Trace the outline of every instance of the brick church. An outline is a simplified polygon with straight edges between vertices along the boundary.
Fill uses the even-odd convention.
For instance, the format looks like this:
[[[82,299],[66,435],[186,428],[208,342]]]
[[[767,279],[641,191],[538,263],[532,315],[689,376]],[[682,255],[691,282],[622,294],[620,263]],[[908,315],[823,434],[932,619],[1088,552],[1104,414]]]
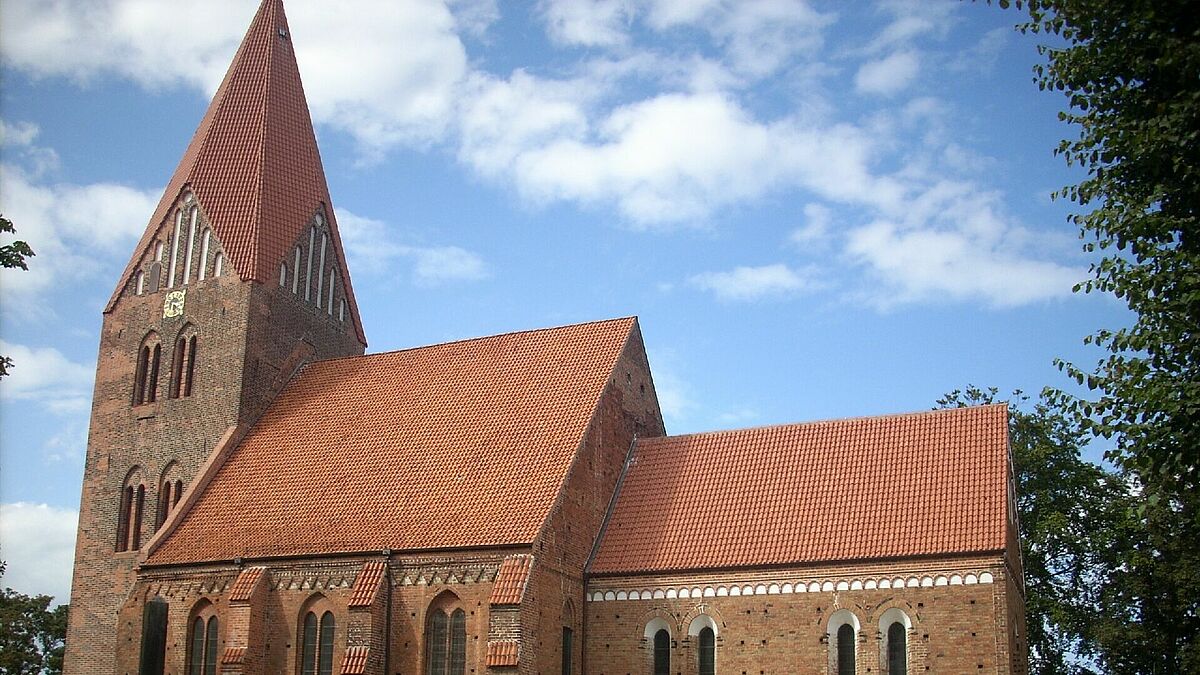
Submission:
[[[637,319],[621,318],[365,355],[366,339],[280,0],[264,0],[104,310],[78,532],[66,657],[68,675],[166,674],[427,675],[503,674],[706,675],[1025,672],[1024,600],[1005,406],[993,406],[675,436],[666,435]]]

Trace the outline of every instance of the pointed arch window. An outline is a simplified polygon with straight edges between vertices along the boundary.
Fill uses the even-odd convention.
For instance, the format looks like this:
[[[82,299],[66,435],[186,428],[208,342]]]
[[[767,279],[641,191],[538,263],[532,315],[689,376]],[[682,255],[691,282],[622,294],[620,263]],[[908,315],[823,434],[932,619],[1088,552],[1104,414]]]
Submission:
[[[192,385],[194,376],[197,347],[197,338],[195,334],[188,335],[189,330],[185,328],[176,341],[173,357],[169,391],[170,398],[190,397],[192,392]]]
[[[188,650],[188,675],[216,675],[217,669],[219,630],[219,622],[215,612],[210,609],[196,615],[191,622]]]
[[[327,610],[318,618],[317,613],[309,610],[304,617],[301,652],[301,675],[333,675],[333,646],[336,633],[336,623],[333,613]]]
[[[426,675],[465,675],[466,615],[463,609],[457,607],[448,613],[439,607],[430,611],[426,634],[427,646]]]
[[[335,291],[336,273],[336,268],[332,268],[330,271],[329,280],[329,289],[328,296],[327,313],[332,316],[333,312]]]
[[[135,293],[139,296],[144,294],[145,290],[145,273],[139,270],[135,277]]]
[[[301,266],[301,258],[302,254],[301,247],[297,246],[294,253],[292,287],[291,289],[294,294],[298,294],[299,284],[299,273]]]
[[[119,496],[118,513],[116,539],[114,550],[120,552],[139,549],[141,544],[141,531],[145,505],[146,488],[139,469],[135,468],[128,473]]]
[[[199,224],[199,212],[197,206],[192,206],[189,213],[189,221],[186,253],[184,261],[183,282],[186,286],[191,280],[192,263],[195,241],[197,236]]]
[[[177,267],[183,223],[183,213],[181,210],[176,212],[176,218],[172,237],[170,241],[170,256],[169,261],[167,287],[170,288],[174,286],[176,282]]]
[[[305,301],[311,301],[311,291],[312,273],[315,244],[316,229],[314,226],[310,231],[305,280]]]
[[[317,289],[315,298],[317,306],[321,307],[323,296],[326,250],[327,246],[327,235],[322,231],[317,280]]]
[[[157,387],[161,356],[161,346],[158,342],[156,337],[152,335],[145,340],[139,351],[135,370],[132,400],[133,406],[157,401]]]
[[[198,280],[202,281],[206,279],[211,238],[212,234],[211,229],[205,227],[201,239],[201,247],[198,274]]]
[[[223,274],[224,257],[222,253],[219,252],[214,255],[214,268],[213,277],[219,277]]]
[[[286,288],[287,282],[287,266],[286,262],[280,264],[280,270],[279,283],[280,287]]]

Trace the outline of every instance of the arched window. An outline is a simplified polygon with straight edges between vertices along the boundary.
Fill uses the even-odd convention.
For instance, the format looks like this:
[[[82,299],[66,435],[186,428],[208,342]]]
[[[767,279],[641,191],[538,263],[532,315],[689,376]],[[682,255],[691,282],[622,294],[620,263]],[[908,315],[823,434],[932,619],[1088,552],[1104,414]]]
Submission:
[[[294,253],[292,288],[291,289],[294,294],[298,294],[299,276],[299,272],[301,265],[301,247],[297,246]]]
[[[901,675],[907,673],[907,632],[903,623],[893,622],[889,627],[887,633],[887,662],[889,675]]]
[[[907,666],[907,636],[913,625],[909,617],[900,607],[891,607],[879,616],[879,633],[883,638],[883,642],[880,646],[881,671],[890,675],[906,675],[908,671]]]
[[[857,646],[857,639],[860,628],[859,620],[854,613],[846,609],[841,609],[831,614],[827,627],[827,637],[829,665],[828,672],[840,675],[852,675],[856,672]]]
[[[322,231],[317,280],[317,289],[315,298],[317,307],[321,307],[323,296],[325,264],[327,241],[327,235]]]
[[[190,210],[186,254],[184,262],[183,280],[183,284],[188,284],[191,279],[192,262],[195,242],[198,231],[199,222],[198,207],[193,205]]]
[[[154,402],[157,397],[157,386],[161,355],[161,347],[155,334],[151,333],[144,341],[139,352],[135,372],[132,400],[132,405],[138,405],[149,402]]]
[[[119,496],[117,530],[115,550],[119,552],[139,549],[141,542],[141,528],[145,505],[145,486],[140,469],[136,467],[128,473]]]
[[[346,302],[344,298],[340,302],[339,309],[338,318],[340,322],[345,322]]]
[[[670,671],[670,643],[671,641],[669,632],[665,627],[655,632],[653,640],[653,675],[669,675]]]
[[[176,341],[173,355],[172,368],[169,389],[170,398],[189,397],[192,392],[192,383],[194,375],[197,344],[197,339],[194,334],[188,335],[195,329],[189,325],[184,327]]]
[[[286,263],[280,263],[280,270],[279,283],[280,287],[286,287],[287,281],[287,267]]]
[[[189,627],[189,634],[187,661],[188,666],[187,671],[188,675],[215,675],[217,671],[219,632],[219,623],[214,609],[211,604],[206,604],[201,611],[196,612]]]
[[[145,273],[139,270],[135,276],[135,291],[136,295],[143,295],[145,291]]]
[[[160,261],[155,261],[148,268],[146,284],[146,291],[150,293],[156,292],[160,289],[163,265]]]
[[[707,626],[699,632],[699,671],[700,675],[715,675],[715,634],[712,628]]]
[[[210,245],[211,235],[211,229],[205,228],[202,235],[200,256],[198,274],[198,280],[202,281],[205,280],[206,276]]]
[[[332,268],[330,271],[329,280],[328,300],[327,309],[327,313],[332,316],[333,312],[335,292],[336,268]]]
[[[851,624],[843,624],[838,628],[837,637],[837,649],[838,675],[855,675],[856,669],[855,656],[855,632]]]
[[[310,231],[305,280],[305,301],[311,300],[311,290],[312,272],[315,243],[316,228],[314,226]]]
[[[223,272],[223,268],[224,258],[222,253],[218,252],[214,258],[214,268],[213,277],[220,277]]]
[[[458,604],[458,598],[447,591],[435,599],[428,614],[426,629],[426,675],[465,675],[466,625],[466,613]]]
[[[157,503],[155,531],[161,528],[170,513],[178,503],[181,497],[183,488],[182,480],[176,477],[179,470],[177,465],[173,460],[163,472],[160,482],[159,495]]]
[[[182,233],[183,217],[182,211],[177,211],[173,233],[170,243],[169,273],[168,274],[167,287],[170,288],[174,286],[176,282],[177,268],[177,263],[179,255],[180,243]]]
[[[336,628],[334,615],[329,611],[324,611],[319,619],[315,611],[308,611],[305,616],[303,627],[301,653],[301,675],[333,675],[333,650]]]

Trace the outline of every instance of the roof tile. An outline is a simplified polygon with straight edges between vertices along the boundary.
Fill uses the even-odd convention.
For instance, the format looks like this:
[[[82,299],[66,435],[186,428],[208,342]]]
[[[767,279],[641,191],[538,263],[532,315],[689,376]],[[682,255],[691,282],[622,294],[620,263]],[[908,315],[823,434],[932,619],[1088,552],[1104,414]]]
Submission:
[[[268,556],[528,544],[533,541],[550,508],[637,319],[627,318],[502,335],[381,354],[321,361],[307,366],[290,382],[213,477],[175,529],[149,557],[148,564],[260,558]]]
[[[239,278],[268,284],[278,278],[280,264],[322,205],[332,236],[336,261],[352,320],[360,342],[366,342],[308,108],[293,49],[291,35],[281,0],[263,0],[222,82],[170,181],[126,270],[105,311],[111,310],[132,274],[142,251],[147,251],[183,189],[191,188]]]
[[[373,604],[380,587],[380,582],[384,575],[385,569],[385,563],[381,561],[371,561],[364,564],[362,569],[355,580],[348,606],[352,607],[369,606]]]
[[[842,420],[640,440],[591,571],[597,574],[733,567],[1002,550],[1005,546],[1007,458],[1007,413],[1004,404],[902,415]]]
[[[487,645],[487,650],[486,665],[489,667],[513,667],[519,665],[519,643],[515,641],[489,641]]]
[[[370,648],[365,646],[353,646],[347,648],[343,660],[341,671],[342,675],[364,675],[370,654]]]
[[[229,599],[232,602],[242,602],[249,601],[256,585],[261,578],[266,569],[265,567],[250,567],[242,570],[231,588]]]
[[[514,555],[506,558],[501,565],[494,583],[490,599],[490,605],[511,605],[520,604],[524,595],[533,556],[525,555]]]

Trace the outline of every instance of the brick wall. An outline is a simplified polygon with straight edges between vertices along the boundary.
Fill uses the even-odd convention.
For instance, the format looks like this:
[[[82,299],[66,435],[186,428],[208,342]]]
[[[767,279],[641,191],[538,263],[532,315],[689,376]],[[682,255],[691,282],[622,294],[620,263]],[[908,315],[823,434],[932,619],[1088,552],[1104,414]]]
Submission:
[[[171,465],[171,475],[189,484],[224,433],[233,426],[254,421],[295,370],[308,360],[363,353],[349,319],[344,324],[275,284],[260,284],[240,281],[227,261],[222,277],[212,278],[212,258],[222,247],[213,238],[206,278],[168,289],[165,280],[158,291],[139,295],[131,278],[102,324],[77,536],[65,668],[66,674],[109,675],[115,672],[113,645],[118,614],[132,587],[139,551],[115,552],[122,489],[127,475],[136,467],[146,488],[140,541],[144,546],[155,530],[160,476]],[[196,335],[198,348],[191,396],[170,398],[170,383],[174,342],[185,326]],[[132,405],[138,352],[148,334],[156,334],[161,350],[156,402]],[[186,289],[183,316],[164,318],[163,301],[168,290]],[[141,254],[137,268],[146,271],[154,261],[154,243]],[[193,246],[193,268],[199,269],[201,246]],[[166,241],[173,223],[167,222],[158,235]]]
[[[651,672],[653,642],[646,639],[646,625],[656,618],[664,620],[672,634],[671,672],[686,675],[698,673],[698,640],[688,632],[697,617],[708,616],[717,628],[716,659],[718,673],[753,675],[830,672],[837,643],[827,638],[831,616],[846,609],[858,620],[856,673],[887,673],[882,644],[888,628],[880,622],[888,610],[898,609],[909,618],[908,665],[909,673],[1018,673],[1008,655],[1006,627],[1012,601],[1007,569],[1000,557],[984,558],[764,571],[594,579],[589,582],[587,662],[589,675],[621,675]],[[881,579],[888,579],[889,588],[879,588]],[[903,580],[897,587],[890,587],[894,578]]]
[[[522,655],[519,672],[525,674],[548,674],[562,672],[562,630],[566,625],[574,631],[572,673],[583,673],[583,647],[588,631],[584,617],[584,569],[597,538],[634,435],[641,437],[661,436],[664,430],[639,328],[635,325],[628,342],[615,368],[554,507],[533,546],[535,562],[531,570],[528,589],[521,607]]]

